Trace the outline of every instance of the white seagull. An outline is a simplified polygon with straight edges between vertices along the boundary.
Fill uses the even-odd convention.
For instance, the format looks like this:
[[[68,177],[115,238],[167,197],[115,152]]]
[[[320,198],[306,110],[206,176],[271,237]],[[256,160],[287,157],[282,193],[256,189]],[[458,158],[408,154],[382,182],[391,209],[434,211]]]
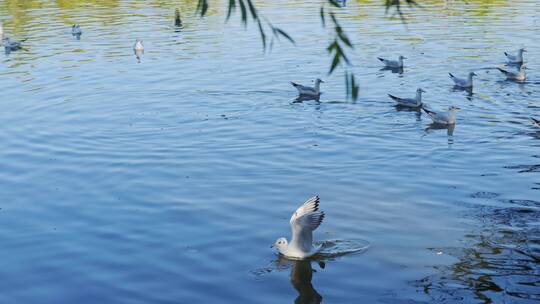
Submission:
[[[456,77],[451,73],[449,73],[450,78],[454,81],[455,85],[455,86],[463,88],[472,88],[473,86],[473,76],[477,76],[478,75],[473,72],[470,72],[467,79],[463,79]]]
[[[397,61],[393,60],[384,59],[379,57],[376,57],[388,68],[403,68],[403,59],[408,59],[400,54]]]
[[[324,83],[324,81],[318,78],[315,81],[315,86],[314,88],[305,86],[292,82],[291,83],[298,91],[300,95],[316,96],[314,97],[316,97],[320,95],[320,83]]]
[[[524,81],[526,80],[526,75],[525,70],[527,69],[525,65],[522,65],[520,68],[519,72],[512,72],[499,68],[497,69],[500,71],[507,77],[507,80]]]
[[[12,51],[14,51],[22,49],[22,42],[26,41],[28,39],[23,39],[19,41],[11,41],[10,38],[6,37],[3,41],[4,41],[4,45],[5,49],[7,52]]]
[[[422,106],[422,93],[426,93],[425,92],[422,88],[418,88],[416,92],[416,97],[414,98],[402,98],[394,96],[395,95],[388,94],[388,96],[397,102],[397,105],[414,108],[418,108],[418,107]]]
[[[81,35],[82,33],[82,31],[79,24],[74,24],[72,27],[72,35],[74,36]]]
[[[523,63],[523,52],[527,52],[526,49],[522,48],[520,48],[517,52],[517,54],[515,55],[509,54],[506,52],[504,52],[510,64],[511,63],[518,64]]]
[[[292,216],[290,220],[292,235],[290,244],[285,237],[278,238],[272,247],[277,249],[280,254],[290,258],[303,259],[311,256],[317,253],[321,246],[313,247],[313,232],[322,222],[325,215],[323,211],[319,211],[319,197],[316,196],[309,199],[298,208]]]
[[[144,48],[143,41],[139,39],[136,39],[136,41],[134,45],[134,51],[144,51]]]
[[[532,117],[531,118],[531,119],[536,126],[539,127],[540,127],[540,119],[536,119]]]
[[[0,37],[2,37],[4,33],[3,26],[3,24],[0,20]]]
[[[439,124],[450,125],[454,125],[456,122],[456,112],[460,110],[460,108],[452,106],[450,106],[447,112],[439,113],[423,108],[422,109],[430,116],[434,123]]]

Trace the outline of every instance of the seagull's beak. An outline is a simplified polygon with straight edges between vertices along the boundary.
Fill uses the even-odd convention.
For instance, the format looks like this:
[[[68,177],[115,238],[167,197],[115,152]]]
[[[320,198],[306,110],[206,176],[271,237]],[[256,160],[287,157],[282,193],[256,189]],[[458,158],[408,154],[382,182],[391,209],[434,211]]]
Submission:
[[[320,81],[321,83],[325,83],[325,81],[321,80]]]
[[[270,248],[274,248],[274,245],[271,245]]]
[[[420,89],[421,92],[425,93],[427,92],[423,89]]]
[[[474,76],[479,76],[475,73],[471,74]]]
[[[406,57],[402,57],[402,59],[409,59]]]
[[[457,110],[458,110],[458,111],[462,109],[458,107],[453,108]]]

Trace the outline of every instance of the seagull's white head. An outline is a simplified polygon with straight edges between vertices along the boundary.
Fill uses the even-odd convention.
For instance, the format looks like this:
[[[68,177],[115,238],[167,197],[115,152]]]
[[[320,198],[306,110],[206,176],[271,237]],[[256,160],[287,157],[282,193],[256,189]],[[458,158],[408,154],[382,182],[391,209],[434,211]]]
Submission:
[[[474,72],[470,72],[469,75],[470,77],[475,76],[479,76]]]
[[[528,51],[524,48],[520,48],[518,51],[518,52],[523,53],[523,52],[527,52]]]
[[[418,88],[417,91],[417,93],[425,93],[426,91],[421,88]]]
[[[284,251],[287,246],[288,246],[288,242],[286,238],[282,237],[278,238],[272,247],[273,248],[277,249],[280,252]]]
[[[319,78],[317,78],[316,81],[316,83],[324,83],[324,81]]]
[[[524,65],[521,65],[520,70],[520,71],[524,71],[525,69],[529,69]]]
[[[407,58],[401,55],[399,57],[400,60],[407,59]]]

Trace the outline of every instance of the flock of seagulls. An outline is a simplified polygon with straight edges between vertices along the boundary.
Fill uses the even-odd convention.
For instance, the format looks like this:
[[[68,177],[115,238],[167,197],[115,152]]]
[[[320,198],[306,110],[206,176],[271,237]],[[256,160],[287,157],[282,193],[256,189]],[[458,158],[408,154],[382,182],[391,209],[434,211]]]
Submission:
[[[295,211],[290,220],[291,232],[292,230],[290,243],[285,237],[278,238],[272,247],[276,249],[280,254],[293,259],[304,259],[317,254],[322,246],[314,246],[313,239],[313,231],[319,227],[325,217],[325,213],[319,210],[320,197],[316,196],[307,200]],[[423,111],[430,117],[435,124],[453,126],[456,122],[456,113],[461,109],[451,105],[446,112],[436,112],[426,107],[422,100],[422,93],[427,92],[421,88],[417,88],[415,98],[403,98],[388,94],[391,99],[395,101],[396,105]],[[497,69],[504,74],[508,80],[521,82],[526,80],[526,75],[523,54],[527,50],[520,48],[515,55],[504,52],[509,64],[519,65],[519,71],[514,72],[499,68]],[[292,86],[297,89],[300,97],[318,99],[321,94],[320,84],[325,82],[316,78],[314,87],[306,86],[291,82]],[[0,21],[0,39],[3,43],[6,53],[23,49],[22,45],[27,39],[16,41],[4,36],[3,25]],[[466,78],[459,78],[450,73],[448,74],[456,87],[466,89],[473,89],[473,77],[478,75],[471,71]],[[402,71],[404,65],[403,60],[408,58],[400,55],[397,60],[393,60],[377,57],[387,69],[398,69]],[[144,47],[142,39],[136,39],[133,49],[135,55],[139,61],[144,52]],[[83,33],[80,24],[73,24],[71,34],[79,40]],[[179,10],[176,8],[174,23],[177,28],[182,28],[182,23]],[[540,128],[540,119],[530,118],[536,126]]]
[[[428,108],[426,104],[422,102],[422,93],[426,93],[422,88],[418,88],[414,98],[404,98],[388,94],[389,97],[395,101],[397,106],[414,109],[418,111],[423,110],[432,119],[433,123],[437,125],[448,126],[456,124],[456,113],[461,109],[458,107],[450,106],[447,111],[439,112],[434,111]],[[510,65],[519,65],[519,71],[511,71],[500,68],[496,68],[506,76],[506,80],[521,82],[526,81],[526,67],[524,63],[523,54],[527,50],[521,47],[515,55],[504,52]],[[314,87],[305,86],[292,82],[290,83],[298,90],[299,96],[297,100],[301,101],[311,99],[319,100],[320,94],[320,83],[325,81],[316,78]],[[456,88],[472,91],[473,85],[473,78],[478,75],[474,72],[469,72],[466,78],[460,78],[450,73],[448,73]],[[383,64],[385,69],[399,70],[402,71],[404,66],[403,61],[406,57],[400,55],[397,60],[393,60],[377,57]],[[540,126],[539,119],[531,118],[536,126]]]

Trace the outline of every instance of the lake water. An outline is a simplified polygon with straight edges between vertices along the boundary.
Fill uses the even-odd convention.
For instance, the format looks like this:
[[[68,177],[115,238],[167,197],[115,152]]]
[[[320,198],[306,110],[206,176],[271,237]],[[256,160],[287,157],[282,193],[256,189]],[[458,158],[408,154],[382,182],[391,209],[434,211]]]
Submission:
[[[385,17],[382,1],[349,1],[347,7],[334,10],[356,47],[349,55],[361,88],[357,102],[346,101],[342,69],[326,76],[331,60],[326,50],[332,29],[322,29],[319,15],[320,1],[257,1],[260,12],[298,41],[295,47],[283,39],[265,55],[254,23],[244,29],[236,14],[225,24],[227,0],[213,2],[205,19],[193,15],[197,1],[30,1],[0,0],[0,14],[7,36],[28,39],[25,50],[0,55],[1,112],[0,149],[0,303],[294,303],[466,303],[538,303],[540,295],[540,131],[530,123],[529,116],[540,117],[540,7],[535,0],[501,1],[419,1],[423,6],[407,13],[407,24]],[[269,247],[279,236],[289,236],[289,217],[298,205],[316,193],[327,216],[314,235],[317,240],[367,241],[371,246],[365,251],[322,261],[290,262],[279,258]],[[433,129],[426,114],[396,110],[386,93],[412,97],[418,86],[428,91],[423,98],[434,110],[454,105],[462,108],[452,137],[443,129]],[[504,52],[527,46],[528,81],[522,84],[507,82],[495,68],[505,66]],[[289,80],[308,84],[319,76],[325,80],[321,101],[292,102],[297,95]],[[471,69],[478,74],[473,94],[453,90],[448,71],[462,77]],[[406,55],[404,74],[381,71],[377,56],[394,57]],[[139,64],[131,49],[136,38],[143,38],[146,50]],[[174,8],[181,9],[185,28],[178,32],[173,26]],[[71,24],[80,23],[84,34],[79,41],[70,35]]]

